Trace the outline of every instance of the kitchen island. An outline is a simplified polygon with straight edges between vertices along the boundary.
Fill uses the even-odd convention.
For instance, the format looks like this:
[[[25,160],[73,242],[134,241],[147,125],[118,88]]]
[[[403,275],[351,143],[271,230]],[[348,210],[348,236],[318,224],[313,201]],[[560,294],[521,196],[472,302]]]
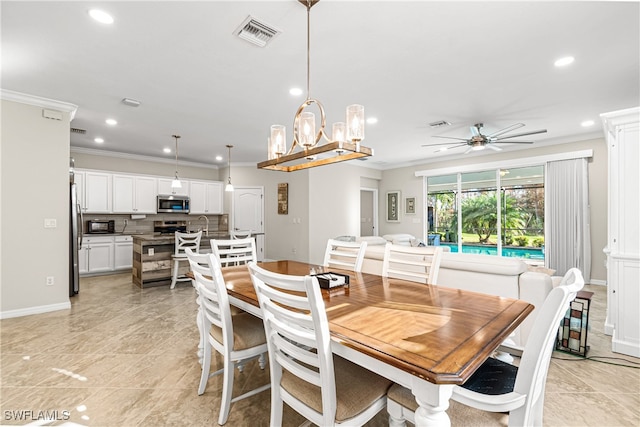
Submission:
[[[132,270],[133,282],[141,288],[166,285],[170,285],[172,277],[173,256],[175,248],[175,238],[174,234],[155,234],[133,235],[133,266]],[[211,232],[207,235],[202,235],[200,246],[200,252],[210,252],[210,239],[229,239],[231,235],[226,231],[222,232]],[[190,270],[186,262],[180,263],[180,275],[184,274]]]

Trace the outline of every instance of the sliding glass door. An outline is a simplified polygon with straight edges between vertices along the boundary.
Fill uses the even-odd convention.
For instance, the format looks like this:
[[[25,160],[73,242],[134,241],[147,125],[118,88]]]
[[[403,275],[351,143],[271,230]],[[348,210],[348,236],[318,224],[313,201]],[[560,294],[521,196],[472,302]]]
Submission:
[[[428,245],[447,245],[452,252],[476,253],[480,254],[510,256],[529,259],[533,262],[543,262],[544,232],[544,166],[539,166],[508,169],[495,169],[482,171],[427,177],[427,225]]]

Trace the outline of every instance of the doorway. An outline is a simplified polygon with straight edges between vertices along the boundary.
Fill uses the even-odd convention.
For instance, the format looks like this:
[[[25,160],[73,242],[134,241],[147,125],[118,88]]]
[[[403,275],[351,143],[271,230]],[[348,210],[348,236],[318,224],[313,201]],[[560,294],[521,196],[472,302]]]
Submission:
[[[264,233],[264,187],[242,187],[236,186],[233,193],[232,212],[232,220],[230,226],[234,230],[250,230],[256,233]],[[256,248],[258,261],[264,261],[264,234],[258,234],[256,237]]]
[[[373,188],[361,188],[360,193],[360,236],[378,236],[378,217],[377,213],[378,199],[378,190]]]

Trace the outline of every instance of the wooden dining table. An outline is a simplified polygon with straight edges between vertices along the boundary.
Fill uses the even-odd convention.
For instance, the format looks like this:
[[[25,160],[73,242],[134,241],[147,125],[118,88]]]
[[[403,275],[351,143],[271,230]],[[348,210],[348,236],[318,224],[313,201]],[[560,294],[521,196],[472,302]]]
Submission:
[[[358,273],[331,268],[332,272],[349,275],[349,285],[322,291],[332,339],[332,351],[337,354],[412,390],[419,407],[415,415],[416,426],[450,425],[450,419],[446,413],[454,385],[464,383],[535,307],[525,301],[362,273]],[[261,317],[257,297],[246,265],[222,268],[231,304],[255,315]],[[301,262],[285,260],[259,263],[266,270],[289,275],[307,275],[318,266]]]

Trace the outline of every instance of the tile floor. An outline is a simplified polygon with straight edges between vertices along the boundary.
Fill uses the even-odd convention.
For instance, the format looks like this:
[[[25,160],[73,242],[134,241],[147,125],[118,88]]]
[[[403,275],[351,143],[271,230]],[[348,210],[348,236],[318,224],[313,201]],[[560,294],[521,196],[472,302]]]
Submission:
[[[82,278],[80,294],[73,298],[71,310],[0,320],[1,389],[0,400],[0,425],[25,425],[45,412],[59,419],[54,422],[36,422],[31,425],[135,426],[217,426],[221,385],[219,377],[211,378],[204,396],[197,395],[200,368],[196,355],[197,339],[195,293],[190,285],[183,283],[171,292],[167,287],[140,289],[133,285],[128,274]],[[640,426],[640,370],[587,360],[555,351],[547,381],[544,420],[545,426]],[[593,291],[589,356],[621,357],[638,366],[640,359],[610,353],[610,338],[602,334],[606,302],[605,287],[587,285],[586,290]],[[269,391],[233,404],[227,426],[267,426],[269,418]],[[507,425],[507,416],[474,411],[454,402],[448,411],[454,426]],[[235,396],[256,385],[268,382],[268,368],[261,372],[256,361],[248,362],[244,373],[236,372]],[[293,411],[285,408],[285,425],[297,426],[304,420]],[[385,426],[389,422],[386,413],[380,413],[367,426]],[[214,362],[219,367],[221,362],[218,357]]]

